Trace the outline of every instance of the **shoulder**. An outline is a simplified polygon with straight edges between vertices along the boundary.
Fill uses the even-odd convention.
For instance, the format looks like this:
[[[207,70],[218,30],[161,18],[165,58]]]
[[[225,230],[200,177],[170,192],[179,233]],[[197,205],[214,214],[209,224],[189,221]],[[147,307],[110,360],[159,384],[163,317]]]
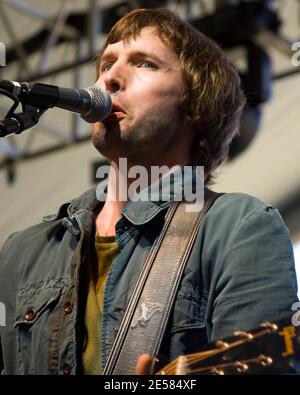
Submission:
[[[25,247],[32,248],[36,245],[47,241],[63,222],[65,218],[74,216],[76,214],[85,210],[92,210],[96,200],[95,187],[93,187],[74,199],[71,199],[59,205],[55,213],[46,215],[42,217],[40,222],[18,232],[16,232],[9,236],[3,246],[1,256],[3,257],[3,251],[6,252],[15,246],[20,250]]]
[[[285,226],[278,209],[273,205],[269,203],[266,203],[255,197],[244,193],[226,193],[217,199],[207,214],[207,218],[209,222],[217,221],[225,226],[227,224],[232,228],[235,226],[240,226],[246,223],[257,222],[272,222],[280,224],[281,226]]]
[[[290,261],[292,258],[292,246],[290,234],[277,208],[254,197],[243,193],[229,193],[223,195],[216,200],[204,219],[202,231],[202,235],[205,241],[205,249],[209,254],[214,253],[218,253],[223,256],[228,252],[232,253],[236,249],[243,251],[249,255],[261,248],[262,253],[266,253],[272,249],[277,253],[282,252]]]
[[[13,266],[17,267],[18,263],[24,263],[28,256],[32,256],[42,250],[52,236],[58,231],[61,226],[62,219],[67,215],[67,209],[70,203],[69,201],[68,203],[64,203],[59,206],[55,214],[43,216],[39,222],[19,231],[15,232],[8,236],[8,237],[0,250],[0,269],[3,270],[5,266],[11,266],[13,261],[14,262]],[[8,270],[12,271],[12,267]]]
[[[24,253],[23,247],[28,246],[26,247],[33,248],[34,246],[34,241],[38,239],[40,240],[45,239],[48,232],[53,226],[53,224],[47,223],[42,221],[38,223],[28,227],[22,230],[15,232],[8,236],[1,250],[1,259],[7,254],[9,250],[14,249],[19,249],[20,253],[22,250]]]
[[[216,201],[214,205],[214,210],[223,210],[238,211],[243,215],[247,215],[253,213],[258,210],[264,210],[268,211],[270,209],[276,209],[274,205],[264,202],[257,198],[248,194],[237,192],[232,193],[226,193],[219,197]]]
[[[30,273],[36,262],[44,262],[38,259],[44,254],[45,257],[44,264],[49,264],[49,253],[45,254],[46,249],[50,247],[50,243],[51,235],[55,237],[60,226],[59,224],[41,222],[35,225],[29,227],[21,231],[11,234],[6,240],[0,252],[0,270],[1,274],[0,281],[0,288],[7,289],[7,285],[11,287],[18,282],[21,276],[25,273]]]

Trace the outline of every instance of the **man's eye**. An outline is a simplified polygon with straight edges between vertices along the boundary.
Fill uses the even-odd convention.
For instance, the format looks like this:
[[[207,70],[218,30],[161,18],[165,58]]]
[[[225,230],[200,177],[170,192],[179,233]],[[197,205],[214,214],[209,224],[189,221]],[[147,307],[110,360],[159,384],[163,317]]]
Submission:
[[[112,63],[108,63],[104,64],[101,68],[101,72],[109,71],[112,66]]]
[[[144,61],[139,64],[145,68],[152,69],[157,69],[157,66],[151,62],[148,61]]]

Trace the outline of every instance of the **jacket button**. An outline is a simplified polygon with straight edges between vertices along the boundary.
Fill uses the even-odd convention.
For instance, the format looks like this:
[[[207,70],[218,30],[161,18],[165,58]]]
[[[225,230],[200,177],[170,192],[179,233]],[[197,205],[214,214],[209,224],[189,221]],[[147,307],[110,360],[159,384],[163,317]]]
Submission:
[[[66,302],[64,305],[64,311],[66,314],[70,314],[72,312],[73,308],[73,303],[71,302]]]
[[[25,320],[28,321],[32,321],[36,316],[36,312],[35,310],[31,308],[31,309],[28,310],[25,315]]]
[[[65,375],[69,375],[71,371],[71,366],[67,363],[66,362],[63,366],[63,374]]]

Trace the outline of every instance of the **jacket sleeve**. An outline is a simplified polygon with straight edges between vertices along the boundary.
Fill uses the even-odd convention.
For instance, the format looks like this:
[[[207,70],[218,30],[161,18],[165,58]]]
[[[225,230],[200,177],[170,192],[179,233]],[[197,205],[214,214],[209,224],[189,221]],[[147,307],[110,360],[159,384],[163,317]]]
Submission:
[[[9,236],[0,250],[0,315],[1,313],[0,320],[0,375],[5,373],[5,358],[13,358],[8,352],[5,356],[6,343],[5,345],[5,331],[7,323],[7,313],[5,307],[8,301],[15,301],[15,295],[10,295],[11,286],[11,282],[6,280],[6,274],[8,270],[12,270],[12,266],[6,264],[5,260],[5,256],[8,248],[10,248],[10,243],[13,238],[18,232],[14,232]],[[4,317],[1,315],[4,314]]]
[[[246,330],[253,329],[266,320],[276,320],[291,315],[291,308],[293,303],[298,300],[297,295],[297,286],[293,250],[289,233],[277,209],[272,206],[262,204],[247,215],[240,219],[233,228],[228,237],[225,246],[215,270],[211,322],[211,338],[216,339],[232,335],[235,330]]]

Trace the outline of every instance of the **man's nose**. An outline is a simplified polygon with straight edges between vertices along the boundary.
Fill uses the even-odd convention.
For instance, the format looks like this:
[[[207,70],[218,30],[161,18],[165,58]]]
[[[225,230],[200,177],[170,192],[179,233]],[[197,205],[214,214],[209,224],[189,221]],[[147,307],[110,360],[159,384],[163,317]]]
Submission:
[[[116,93],[125,89],[126,80],[125,82],[125,80],[126,76],[124,67],[121,66],[115,63],[109,70],[105,72],[103,79],[105,86],[106,90],[110,93]]]

